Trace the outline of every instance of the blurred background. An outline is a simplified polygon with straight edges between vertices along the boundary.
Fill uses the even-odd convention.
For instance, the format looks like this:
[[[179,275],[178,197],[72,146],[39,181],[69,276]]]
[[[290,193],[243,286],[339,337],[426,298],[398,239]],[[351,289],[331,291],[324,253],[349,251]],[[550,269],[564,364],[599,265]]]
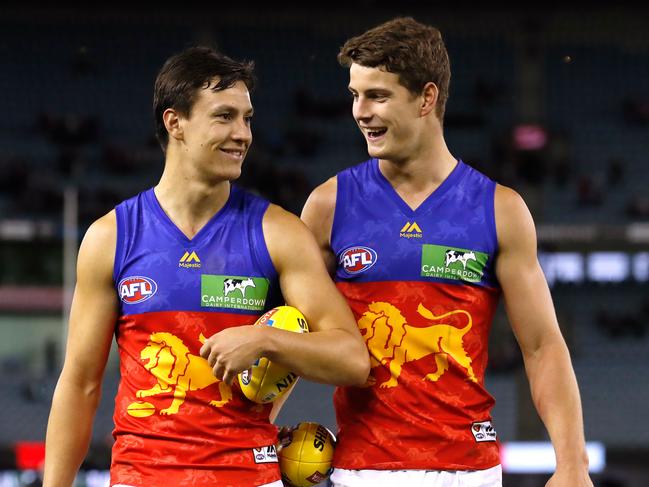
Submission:
[[[499,7],[498,3],[458,10],[432,2],[386,2],[367,0],[358,3],[253,7],[185,6],[181,8],[127,9],[102,5],[86,10],[5,6],[0,11],[0,77],[3,112],[0,126],[0,486],[40,485],[39,471],[52,392],[64,357],[65,323],[78,245],[90,223],[124,199],[156,184],[163,168],[163,155],[153,135],[152,88],[156,73],[167,57],[191,45],[208,43],[239,59],[255,59],[259,84],[254,94],[254,142],[239,183],[298,214],[310,190],[341,169],[367,159],[365,144],[352,119],[347,71],[336,64],[337,51],[347,38],[397,15],[408,15],[441,28],[450,55],[452,75],[444,129],[450,152],[501,183],[513,187],[524,197],[537,222],[539,251],[581,389],[587,441],[605,449],[605,466],[592,476],[597,486],[649,486],[649,185],[649,8],[588,2],[574,7]],[[520,354],[502,309],[495,319],[486,385],[496,399],[494,423],[503,444],[548,440],[532,404]],[[97,414],[92,444],[77,485],[105,486],[110,456],[113,397],[119,377],[118,364],[113,352],[106,373],[103,399]],[[330,387],[300,381],[277,423],[319,421],[335,430]],[[525,474],[506,466],[505,486],[540,487],[549,477],[541,468]]]

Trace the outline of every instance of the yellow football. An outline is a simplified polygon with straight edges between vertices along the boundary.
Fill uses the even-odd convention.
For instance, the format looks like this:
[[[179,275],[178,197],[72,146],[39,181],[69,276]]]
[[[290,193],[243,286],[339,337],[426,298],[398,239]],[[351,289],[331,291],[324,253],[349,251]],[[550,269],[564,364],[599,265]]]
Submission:
[[[296,487],[311,487],[327,479],[332,471],[331,466],[335,444],[335,437],[327,428],[320,424],[313,422],[302,422],[297,425],[288,436],[282,440],[278,450],[278,455],[281,473],[284,480]]]
[[[241,372],[238,376],[240,387],[245,396],[250,400],[257,403],[268,403],[277,399],[287,392],[296,381],[299,376],[282,366],[274,363],[264,357],[260,357],[250,368]],[[257,326],[269,326],[280,329],[300,333],[308,333],[308,326],[305,318],[299,310],[290,306],[280,306],[270,310],[259,318],[255,324]]]

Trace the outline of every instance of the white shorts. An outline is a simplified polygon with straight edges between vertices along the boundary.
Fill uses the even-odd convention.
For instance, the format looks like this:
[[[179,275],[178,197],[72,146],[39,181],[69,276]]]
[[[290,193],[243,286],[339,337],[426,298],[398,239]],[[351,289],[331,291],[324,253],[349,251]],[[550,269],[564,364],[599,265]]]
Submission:
[[[335,469],[331,476],[332,487],[392,487],[396,486],[419,487],[502,487],[502,470],[500,465],[488,469],[469,471],[404,470],[357,470]]]

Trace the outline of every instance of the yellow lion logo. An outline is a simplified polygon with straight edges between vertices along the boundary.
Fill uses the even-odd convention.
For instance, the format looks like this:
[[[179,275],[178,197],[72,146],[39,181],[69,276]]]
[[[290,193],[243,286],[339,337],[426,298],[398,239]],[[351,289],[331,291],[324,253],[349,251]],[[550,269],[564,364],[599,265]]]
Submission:
[[[210,405],[218,408],[223,406],[232,399],[232,392],[230,386],[215,377],[206,360],[199,356],[190,354],[188,347],[177,337],[170,333],[164,332],[158,332],[150,335],[148,345],[141,351],[140,358],[146,362],[145,369],[155,376],[158,382],[150,389],[136,391],[136,397],[141,398],[152,396],[164,393],[173,392],[173,401],[169,407],[160,411],[161,415],[169,415],[178,413],[180,406],[184,403],[187,392],[203,389],[219,381],[220,401],[210,401]],[[201,333],[200,339],[202,344],[205,340]]]
[[[420,303],[417,310],[422,317],[437,323],[455,314],[464,314],[469,322],[463,329],[445,323],[435,324],[425,327],[415,327],[407,324],[400,310],[391,304],[384,302],[373,302],[359,320],[358,325],[369,349],[372,367],[389,364],[390,379],[380,384],[380,388],[388,388],[396,386],[404,364],[432,354],[435,356],[436,370],[423,378],[435,382],[445,373],[449,366],[448,359],[449,355],[467,371],[469,381],[478,382],[471,365],[472,361],[464,349],[463,337],[472,328],[472,316],[466,311],[460,309],[436,316]]]

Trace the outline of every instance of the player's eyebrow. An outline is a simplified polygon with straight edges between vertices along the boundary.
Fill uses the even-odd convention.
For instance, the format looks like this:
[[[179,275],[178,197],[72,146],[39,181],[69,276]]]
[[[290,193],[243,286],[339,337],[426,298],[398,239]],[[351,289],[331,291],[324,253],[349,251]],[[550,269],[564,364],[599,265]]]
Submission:
[[[374,96],[379,95],[383,96],[390,95],[394,92],[386,88],[370,88],[366,90],[361,90],[365,96]],[[348,90],[353,94],[358,94],[358,91],[350,86],[348,86]]]
[[[212,113],[227,111],[231,113],[237,113],[241,112],[240,108],[228,103],[224,103],[216,105],[212,108]],[[254,113],[254,109],[255,108],[251,107],[247,109],[242,113],[247,115],[251,115]]]
[[[365,94],[369,96],[374,95],[388,95],[392,94],[392,91],[388,89],[382,88],[373,88],[366,90]]]

